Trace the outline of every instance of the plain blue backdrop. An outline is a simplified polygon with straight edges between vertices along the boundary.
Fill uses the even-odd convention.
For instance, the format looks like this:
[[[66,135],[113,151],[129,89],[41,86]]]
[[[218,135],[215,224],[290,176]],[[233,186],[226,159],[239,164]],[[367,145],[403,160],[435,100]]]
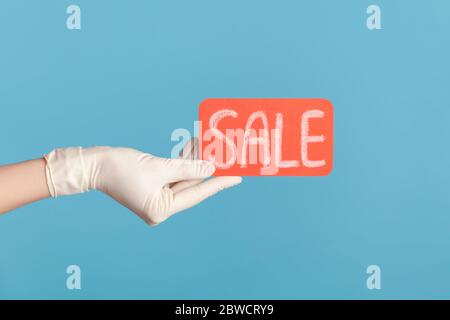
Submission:
[[[240,185],[151,229],[133,214],[99,192],[42,201],[0,217],[0,298],[195,298],[450,298],[450,43],[450,1],[401,1],[197,0],[105,1],[9,0],[0,2],[0,164],[39,157],[56,147],[102,145],[127,146],[168,157],[174,144],[169,137],[174,128],[192,128],[200,101],[210,97],[321,97],[333,101],[335,116],[335,156],[333,173],[326,177],[249,177]],[[382,9],[382,30],[369,31],[366,26],[366,8],[375,2]],[[82,291],[66,290],[66,266],[78,264],[82,271]],[[366,268],[373,263],[382,269],[382,289],[370,291],[366,286]],[[82,30],[66,29],[66,9],[71,3],[81,6]]]

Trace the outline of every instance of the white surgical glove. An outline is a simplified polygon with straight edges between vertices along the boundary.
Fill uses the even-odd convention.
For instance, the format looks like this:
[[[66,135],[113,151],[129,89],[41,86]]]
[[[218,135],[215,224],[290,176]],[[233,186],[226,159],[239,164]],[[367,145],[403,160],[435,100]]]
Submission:
[[[99,190],[105,193],[134,212],[150,225],[156,225],[178,212],[193,206],[219,191],[240,183],[241,177],[217,177],[202,181],[214,173],[214,165],[210,162],[199,160],[173,159],[162,158],[130,148],[94,147],[87,148],[71,147],[72,148],[56,149],[45,156],[47,162],[46,171],[48,188],[52,197],[81,193],[91,190]]]

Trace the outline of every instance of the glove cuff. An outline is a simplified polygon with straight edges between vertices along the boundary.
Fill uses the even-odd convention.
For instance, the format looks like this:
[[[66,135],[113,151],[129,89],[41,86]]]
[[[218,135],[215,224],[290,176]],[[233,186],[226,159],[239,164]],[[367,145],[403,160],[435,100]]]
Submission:
[[[67,195],[81,193],[88,191],[88,181],[81,147],[72,147],[70,148],[56,149],[44,156],[47,164],[46,169],[47,184],[52,197],[56,197],[62,195]]]

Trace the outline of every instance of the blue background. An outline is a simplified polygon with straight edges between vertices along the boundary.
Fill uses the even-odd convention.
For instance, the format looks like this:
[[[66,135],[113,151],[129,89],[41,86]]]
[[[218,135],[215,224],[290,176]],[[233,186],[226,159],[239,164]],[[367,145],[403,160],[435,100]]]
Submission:
[[[208,97],[322,97],[333,101],[335,114],[335,159],[333,172],[328,177],[248,177],[239,185],[151,229],[133,214],[99,192],[42,201],[0,217],[0,298],[289,298],[450,298],[450,147],[450,79],[450,1],[363,1],[236,0],[118,1],[33,1],[7,0],[0,3],[0,74],[1,142],[0,163],[9,163],[41,156],[56,147],[102,145],[129,146],[167,157],[175,143],[170,140],[172,130],[182,127],[192,130],[199,102]],[[82,268],[82,291],[66,290],[66,266],[77,263]],[[382,7],[382,30],[369,31],[366,26],[366,8],[374,2]],[[66,7],[74,2],[81,7],[82,30],[66,29]],[[366,268],[373,263],[382,269],[382,290],[368,290]]]

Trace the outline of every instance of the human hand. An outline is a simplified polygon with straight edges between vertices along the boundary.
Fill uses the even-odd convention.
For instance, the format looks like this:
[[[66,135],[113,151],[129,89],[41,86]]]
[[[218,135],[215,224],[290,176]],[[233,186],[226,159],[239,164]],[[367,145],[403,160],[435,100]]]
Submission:
[[[95,189],[103,192],[134,212],[150,225],[157,225],[176,213],[196,205],[217,192],[240,183],[241,177],[216,177],[203,181],[214,173],[215,168],[212,163],[200,160],[174,159],[162,158],[130,148],[96,147],[86,148],[75,147],[54,150],[44,157],[47,162],[46,171],[47,181],[50,192],[53,197],[84,192]]]

